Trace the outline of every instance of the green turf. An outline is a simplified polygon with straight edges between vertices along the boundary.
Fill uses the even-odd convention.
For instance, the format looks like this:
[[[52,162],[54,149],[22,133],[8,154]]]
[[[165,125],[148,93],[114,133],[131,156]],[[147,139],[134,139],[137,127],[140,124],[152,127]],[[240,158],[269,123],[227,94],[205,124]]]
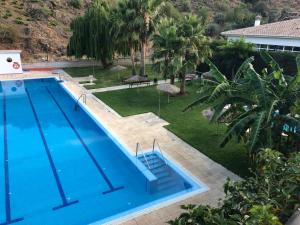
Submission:
[[[226,129],[224,125],[211,124],[207,119],[203,117],[201,111],[205,108],[195,107],[192,111],[184,112],[181,111],[190,103],[197,98],[198,85],[193,84],[187,88],[188,94],[184,96],[174,97],[170,98],[170,103],[167,102],[167,96],[161,94],[161,111],[160,116],[171,124],[165,127],[213,160],[221,164],[235,173],[243,177],[249,175],[248,170],[249,165],[247,159],[245,146],[234,141],[230,142],[225,148],[220,148],[219,145]],[[123,116],[133,115],[142,113],[151,112],[158,114],[158,91],[153,87],[130,89],[110,92],[98,93],[95,95]]]
[[[123,79],[131,76],[131,70],[129,66],[126,70],[120,71],[111,71],[108,69],[104,69],[101,67],[95,67],[95,76],[97,80],[98,81],[94,81],[95,85],[90,85],[85,88],[91,89],[121,85]],[[64,69],[67,73],[73,77],[81,77],[88,76],[92,74],[93,74],[93,67],[82,67],[78,68],[66,68]],[[152,80],[158,76],[158,75],[153,72],[151,66],[152,65],[146,65],[146,75],[147,73],[149,79]],[[137,68],[138,72],[139,68]]]

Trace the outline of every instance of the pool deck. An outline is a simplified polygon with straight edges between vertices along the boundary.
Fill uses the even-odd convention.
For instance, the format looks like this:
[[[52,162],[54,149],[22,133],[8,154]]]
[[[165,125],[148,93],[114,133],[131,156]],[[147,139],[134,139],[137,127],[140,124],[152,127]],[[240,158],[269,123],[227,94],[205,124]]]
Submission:
[[[239,177],[219,164],[213,161],[203,154],[173,134],[163,126],[169,124],[152,113],[148,113],[126,117],[122,117],[80,85],[65,73],[61,78],[65,81],[65,85],[78,97],[83,93],[87,93],[87,105],[90,109],[98,118],[111,132],[115,136],[134,154],[135,152],[136,143],[139,142],[144,149],[152,149],[153,138],[157,139],[164,154],[168,155],[169,158],[173,160],[196,178],[208,186],[209,190],[185,199],[178,202],[172,203],[166,206],[159,206],[150,211],[148,210],[118,223],[126,225],[155,225],[166,224],[166,222],[179,216],[181,212],[180,205],[187,204],[208,204],[212,206],[217,206],[219,199],[224,197],[223,185],[228,177],[235,180],[239,180]],[[37,78],[40,77],[51,77],[56,76],[50,72],[29,72],[19,75],[14,75],[0,76],[0,80],[11,79]]]

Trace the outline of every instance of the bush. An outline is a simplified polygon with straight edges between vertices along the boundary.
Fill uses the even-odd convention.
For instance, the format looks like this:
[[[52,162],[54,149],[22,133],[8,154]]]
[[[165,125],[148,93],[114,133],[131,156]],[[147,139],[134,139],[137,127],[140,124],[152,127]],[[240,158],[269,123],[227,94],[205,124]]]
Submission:
[[[0,24],[0,42],[3,43],[7,43],[11,44],[15,42],[17,38],[17,33],[13,28],[2,26]]]
[[[252,56],[255,56],[254,66],[257,71],[261,71],[268,66],[261,58],[260,53],[253,48],[251,44],[246,43],[242,40],[238,40],[233,42],[229,42],[225,40],[219,40],[211,43],[210,47],[213,51],[213,55],[211,59],[213,63],[217,66],[222,73],[230,76],[235,74],[240,65],[248,58]],[[296,58],[297,54],[289,52],[269,52],[271,56],[275,59],[283,70],[286,75],[294,75],[297,73]],[[199,64],[199,68],[207,68],[207,65],[203,64]],[[206,72],[201,69],[200,72]]]
[[[189,0],[182,0],[181,4],[182,2],[182,11],[187,12],[191,11],[191,1]]]
[[[212,24],[209,24],[205,30],[205,34],[211,37],[215,37],[219,35],[221,31],[221,29],[219,25],[215,23],[210,23]]]
[[[82,0],[69,0],[69,2],[68,2],[70,6],[74,7],[75,8],[80,9],[82,5]]]
[[[220,203],[221,207],[217,208],[213,208],[208,206],[201,206],[190,205],[181,207],[187,211],[181,215],[176,219],[168,224],[176,225],[205,224],[252,224],[279,225],[287,221],[290,216],[294,213],[299,206],[300,190],[300,153],[295,153],[287,157],[276,151],[270,149],[266,149],[258,154],[256,160],[256,169],[253,176],[245,180],[236,182],[228,180],[224,187],[225,196],[225,200]]]
[[[18,17],[15,19],[15,23],[21,25],[25,24],[23,21],[21,17]]]
[[[47,8],[31,8],[27,10],[27,15],[33,19],[36,20],[45,20],[49,18],[52,14],[52,12]]]

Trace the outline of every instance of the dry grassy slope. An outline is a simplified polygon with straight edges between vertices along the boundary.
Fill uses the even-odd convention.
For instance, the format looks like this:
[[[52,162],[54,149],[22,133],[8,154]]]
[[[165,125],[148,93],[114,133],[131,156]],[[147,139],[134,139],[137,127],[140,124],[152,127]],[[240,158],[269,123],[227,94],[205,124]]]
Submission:
[[[0,34],[0,49],[23,49],[23,57],[27,60],[40,60],[46,57],[47,44],[49,44],[50,51],[50,55],[52,59],[64,58],[66,47],[71,34],[70,32],[69,25],[73,18],[84,13],[85,9],[91,0],[84,0],[84,6],[80,9],[76,9],[68,5],[68,0],[0,0],[0,31],[4,27],[14,34],[15,43],[11,44],[6,41],[1,43],[1,31]],[[217,12],[222,12],[225,6],[234,7],[242,3],[242,0],[191,0],[193,10],[195,11],[204,6],[214,13]],[[284,8],[289,8],[296,11],[300,11],[300,0],[265,0],[271,8],[280,10]],[[182,4],[182,0],[172,0],[176,6],[180,8]]]
[[[49,55],[53,58],[59,58],[65,55],[65,51],[70,35],[71,35],[69,27],[70,23],[74,17],[78,16],[84,13],[84,7],[81,9],[76,9],[68,5],[66,0],[0,0],[0,26],[10,30],[14,35],[15,42],[11,44],[6,41],[0,42],[0,49],[23,49],[23,57],[27,60],[31,59],[36,60],[40,60],[46,57],[47,44],[49,44]]]

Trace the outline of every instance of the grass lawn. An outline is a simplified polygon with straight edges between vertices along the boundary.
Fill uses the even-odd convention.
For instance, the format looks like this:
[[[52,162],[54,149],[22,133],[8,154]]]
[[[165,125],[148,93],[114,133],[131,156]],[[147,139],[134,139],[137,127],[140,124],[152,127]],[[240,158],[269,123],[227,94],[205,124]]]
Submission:
[[[96,82],[95,80],[95,85],[90,85],[85,87],[88,89],[91,89],[121,85],[124,78],[132,76],[131,75],[131,69],[129,66],[126,70],[120,71],[111,71],[108,69],[104,69],[101,67],[95,67],[95,76],[97,80]],[[93,67],[82,67],[78,68],[66,68],[64,69],[67,73],[73,77],[81,77],[88,76],[92,74],[93,74]],[[153,80],[156,76],[152,70],[151,65],[146,65],[146,75],[147,73],[149,80]],[[137,68],[137,73],[139,70],[139,68]]]
[[[226,128],[224,125],[211,124],[207,119],[203,117],[201,112],[203,108],[197,107],[191,111],[183,112],[182,111],[187,105],[197,98],[197,84],[193,84],[187,87],[188,95],[170,98],[170,104],[167,103],[167,96],[161,94],[161,117],[170,123],[166,128],[213,160],[221,164],[235,173],[243,177],[249,175],[247,168],[250,167],[249,166],[246,154],[246,150],[244,146],[233,141],[228,144],[225,148],[220,148],[219,146]],[[110,92],[98,93],[95,95],[123,116],[138,114],[149,112],[158,113],[158,92],[155,87],[149,87],[145,88],[129,89]]]

